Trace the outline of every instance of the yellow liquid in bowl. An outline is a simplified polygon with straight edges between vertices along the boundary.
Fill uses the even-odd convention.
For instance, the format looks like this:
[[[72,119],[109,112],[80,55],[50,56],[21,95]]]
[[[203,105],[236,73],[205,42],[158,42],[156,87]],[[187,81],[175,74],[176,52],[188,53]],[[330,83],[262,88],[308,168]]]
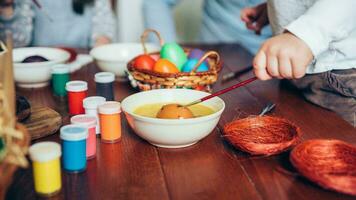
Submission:
[[[134,113],[141,116],[155,118],[157,114],[162,107],[163,106],[169,104],[167,103],[157,103],[153,104],[148,104],[140,106],[134,110]],[[194,117],[198,117],[205,116],[215,113],[215,111],[211,108],[207,106],[199,104],[195,104],[197,105],[190,106],[189,108],[192,112],[194,116]]]

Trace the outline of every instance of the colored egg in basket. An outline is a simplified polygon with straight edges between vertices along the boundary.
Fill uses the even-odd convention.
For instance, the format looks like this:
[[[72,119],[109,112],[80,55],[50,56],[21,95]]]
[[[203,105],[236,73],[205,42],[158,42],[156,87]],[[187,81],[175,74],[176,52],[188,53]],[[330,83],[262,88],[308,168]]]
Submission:
[[[127,63],[128,73],[128,77],[132,86],[138,88],[143,91],[155,89],[164,89],[181,88],[192,89],[211,92],[211,86],[217,81],[219,72],[221,71],[222,65],[219,54],[214,51],[205,52],[199,49],[193,49],[183,48],[176,43],[168,43],[164,44],[163,40],[158,32],[154,30],[147,29],[141,37],[144,53]],[[145,46],[145,40],[149,33],[154,33],[158,36],[162,49],[158,52],[148,53]],[[143,56],[148,59],[149,64],[139,64]],[[155,60],[154,66],[152,60]]]

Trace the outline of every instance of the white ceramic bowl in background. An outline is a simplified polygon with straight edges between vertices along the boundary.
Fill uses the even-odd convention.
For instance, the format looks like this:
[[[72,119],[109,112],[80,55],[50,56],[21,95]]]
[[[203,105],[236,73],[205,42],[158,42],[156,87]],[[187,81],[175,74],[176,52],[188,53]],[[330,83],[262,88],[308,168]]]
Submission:
[[[23,48],[15,48],[13,51],[14,75],[15,81],[19,87],[30,88],[35,88],[42,87],[48,85],[49,81],[51,77],[51,67],[56,64],[64,63],[69,60],[70,55],[67,51],[60,49],[56,48],[44,47],[25,47]],[[50,61],[41,62],[25,63],[21,63],[24,59],[30,56],[35,56],[33,55],[38,55],[44,57]]]
[[[141,43],[114,43],[110,44],[101,46],[93,48],[90,52],[90,54],[96,62],[99,68],[103,71],[113,72],[116,76],[118,80],[125,80],[126,76],[125,72],[127,69],[127,64],[130,60],[139,55],[143,53],[143,48]],[[146,44],[148,52],[160,51],[160,46],[152,43]]]
[[[163,103],[179,103],[184,104],[198,99],[210,94],[208,93],[194,90],[184,89],[157,89],[134,94],[124,99],[121,105],[127,119],[131,127],[135,132],[135,133],[155,146],[169,148],[177,148],[186,147],[194,144],[205,137],[210,133],[211,133],[216,126],[225,107],[224,101],[220,98],[216,97],[201,103],[215,110],[213,114],[201,117],[188,119],[162,119],[145,117],[135,114],[134,111],[139,107],[146,104]]]

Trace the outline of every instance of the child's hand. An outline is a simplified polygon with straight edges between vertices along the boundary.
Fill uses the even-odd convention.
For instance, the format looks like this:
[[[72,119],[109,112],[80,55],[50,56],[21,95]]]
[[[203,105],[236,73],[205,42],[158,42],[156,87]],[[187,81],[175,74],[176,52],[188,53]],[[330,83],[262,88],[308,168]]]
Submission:
[[[254,7],[245,8],[241,11],[241,15],[240,15],[242,22],[243,20],[246,24],[246,27],[251,30],[255,31],[256,34],[260,34],[263,27],[267,25],[269,23],[268,20],[267,9],[267,5],[265,2]]]
[[[254,72],[257,77],[262,80],[267,80],[273,78],[271,77],[278,78],[295,79],[303,77],[305,75],[307,66],[312,62],[313,56],[312,52],[308,46],[303,41],[292,34],[287,32],[267,40],[261,47],[254,59],[253,64],[254,68]]]
[[[108,37],[104,36],[98,36],[95,41],[94,47],[100,46],[111,43],[111,41]]]

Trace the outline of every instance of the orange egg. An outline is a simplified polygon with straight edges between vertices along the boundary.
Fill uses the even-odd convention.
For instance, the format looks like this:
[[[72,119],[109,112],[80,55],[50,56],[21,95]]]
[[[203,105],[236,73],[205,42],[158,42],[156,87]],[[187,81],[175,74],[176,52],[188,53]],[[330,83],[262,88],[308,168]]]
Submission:
[[[157,72],[166,73],[178,73],[179,71],[177,67],[172,63],[169,60],[165,59],[159,59],[155,64],[153,70]]]
[[[164,105],[157,114],[156,118],[169,119],[182,119],[193,118],[194,116],[192,112],[189,108],[181,106],[182,105],[176,104],[166,104],[168,105]]]

